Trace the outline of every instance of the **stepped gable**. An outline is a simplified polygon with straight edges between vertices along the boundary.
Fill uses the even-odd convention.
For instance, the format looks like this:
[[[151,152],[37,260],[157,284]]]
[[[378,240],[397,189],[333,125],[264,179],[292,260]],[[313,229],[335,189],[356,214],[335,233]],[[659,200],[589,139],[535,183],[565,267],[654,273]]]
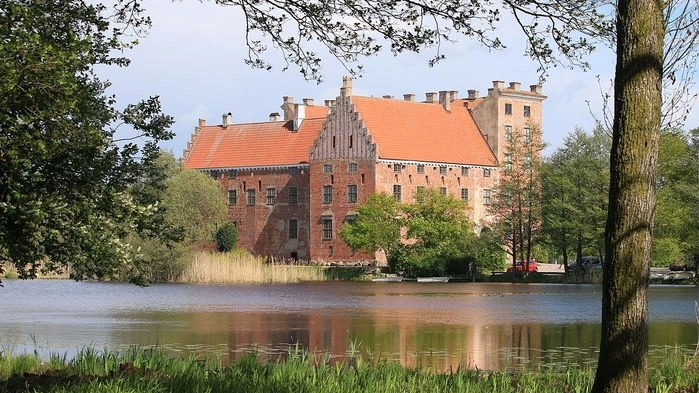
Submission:
[[[454,100],[448,112],[440,103],[426,103],[380,98],[352,96],[352,102],[361,119],[378,147],[379,159],[413,161],[482,166],[497,166],[497,160],[481,133],[473,118],[462,100]]]
[[[237,124],[232,124],[226,127],[221,125],[209,126],[200,126],[193,136],[190,149],[185,158],[184,167],[191,169],[205,169],[277,166],[294,165],[309,162],[309,149],[326,119],[328,108],[321,106],[307,107],[307,118],[303,120],[298,131],[293,131],[293,120],[269,122]]]

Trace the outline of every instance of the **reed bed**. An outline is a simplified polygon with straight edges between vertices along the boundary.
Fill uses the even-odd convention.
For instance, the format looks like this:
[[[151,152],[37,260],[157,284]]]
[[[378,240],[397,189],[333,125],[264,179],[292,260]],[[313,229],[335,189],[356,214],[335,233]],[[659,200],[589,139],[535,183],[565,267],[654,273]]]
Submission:
[[[371,392],[385,393],[502,392],[535,392],[540,393],[589,392],[594,378],[594,369],[572,367],[563,370],[550,368],[526,371],[502,371],[486,372],[478,370],[458,369],[446,374],[437,374],[428,369],[405,369],[395,362],[349,356],[344,362],[330,362],[329,355],[318,357],[305,352],[291,349],[287,357],[276,362],[263,362],[253,354],[225,367],[214,361],[192,357],[184,359],[172,357],[158,349],[134,349],[120,353],[84,348],[72,361],[54,354],[48,362],[43,363],[29,355],[14,356],[0,351],[0,391],[15,392],[202,392],[289,392],[338,393]],[[651,392],[685,393],[699,392],[699,372],[690,358],[675,352],[671,355],[666,368],[655,368],[650,378]]]
[[[71,270],[69,267],[64,268],[62,273],[46,272],[40,268],[37,274],[37,279],[69,279]],[[3,272],[0,278],[13,279],[18,278],[18,274],[17,270],[13,264],[5,263],[2,267]]]
[[[263,258],[257,257],[243,251],[236,251],[228,253],[210,253],[202,252],[195,254],[192,262],[184,271],[179,281],[190,283],[295,283],[305,281],[319,281],[326,280],[325,270],[322,266],[306,265],[308,266],[267,264]]]

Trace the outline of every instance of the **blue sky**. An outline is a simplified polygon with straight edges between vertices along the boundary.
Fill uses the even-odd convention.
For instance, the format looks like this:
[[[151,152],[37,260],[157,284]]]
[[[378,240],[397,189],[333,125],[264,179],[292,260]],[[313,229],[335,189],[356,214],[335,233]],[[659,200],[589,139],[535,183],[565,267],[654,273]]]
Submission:
[[[316,103],[337,97],[346,69],[329,55],[324,57],[323,73],[324,83],[306,81],[294,67],[282,72],[284,62],[280,52],[270,48],[266,58],[277,66],[270,71],[252,69],[243,63],[248,51],[244,43],[244,28],[240,11],[236,8],[189,0],[174,3],[160,0],[143,0],[145,7],[153,22],[153,27],[136,48],[125,54],[133,61],[129,68],[105,70],[102,75],[113,83],[111,93],[116,94],[120,107],[155,94],[160,96],[166,113],[174,116],[176,137],[172,140],[162,143],[162,147],[180,157],[199,118],[206,119],[209,124],[219,124],[223,113],[231,112],[235,122],[267,121],[270,112],[279,112],[283,96],[293,96],[298,103],[302,98],[314,98]],[[519,81],[525,87],[538,82],[537,64],[524,55],[523,37],[516,30],[503,29],[498,34],[508,46],[505,50],[492,51],[464,38],[453,44],[443,45],[441,50],[448,58],[430,69],[426,62],[437,52],[429,47],[420,54],[402,54],[395,58],[389,51],[361,60],[365,70],[353,83],[353,94],[372,96],[392,95],[400,98],[405,93],[414,93],[418,99],[424,99],[425,91],[458,90],[460,98],[466,96],[468,89],[476,89],[484,96],[494,80]],[[595,125],[586,101],[596,113],[601,112],[601,96],[598,78],[607,85],[614,75],[614,54],[608,49],[600,48],[588,58],[592,68],[587,71],[558,67],[550,70],[548,79],[543,85],[543,93],[548,96],[543,109],[543,130],[549,153],[561,145],[564,137],[578,126],[590,131]],[[686,129],[699,126],[699,117],[695,108],[687,120]]]

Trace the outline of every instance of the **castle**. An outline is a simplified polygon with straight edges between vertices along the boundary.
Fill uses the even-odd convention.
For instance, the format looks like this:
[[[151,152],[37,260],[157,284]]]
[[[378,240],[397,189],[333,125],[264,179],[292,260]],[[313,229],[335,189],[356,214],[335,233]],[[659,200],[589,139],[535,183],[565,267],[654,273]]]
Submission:
[[[417,101],[414,94],[404,94],[403,99],[356,96],[352,94],[352,78],[345,77],[338,97],[317,106],[311,98],[296,104],[292,97],[285,97],[281,108],[284,114],[272,113],[266,122],[235,124],[230,113],[224,115],[220,125],[208,125],[201,118],[183,155],[183,167],[208,172],[219,181],[222,189],[228,195],[229,217],[238,227],[240,246],[258,255],[329,262],[336,261],[381,260],[381,255],[351,250],[338,235],[338,228],[356,218],[358,206],[374,193],[386,192],[402,202],[413,202],[417,189],[433,187],[468,203],[470,219],[479,226],[488,222],[491,193],[499,178],[498,164],[505,159],[507,143],[513,132],[521,132],[526,139],[534,127],[541,127],[543,94],[539,85],[532,85],[529,90],[521,90],[520,83],[495,81],[485,97],[470,89],[467,98],[459,98],[457,91],[426,92],[425,101]]]

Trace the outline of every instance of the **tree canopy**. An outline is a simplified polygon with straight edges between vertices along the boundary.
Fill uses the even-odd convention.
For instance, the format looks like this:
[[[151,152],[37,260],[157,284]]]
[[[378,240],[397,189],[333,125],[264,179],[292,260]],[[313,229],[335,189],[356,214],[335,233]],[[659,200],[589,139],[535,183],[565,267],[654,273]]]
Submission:
[[[57,271],[70,264],[74,279],[115,276],[123,264],[129,263],[129,246],[123,240],[133,227],[157,210],[157,204],[140,200],[128,191],[140,181],[159,154],[157,142],[171,137],[172,118],[162,114],[158,97],[152,97],[121,110],[115,109],[115,98],[107,94],[109,83],[98,78],[95,71],[96,66],[127,66],[129,61],[119,54],[134,43],[126,39],[128,34],[146,28],[149,22],[136,8],[128,15],[113,14],[102,5],[84,1],[34,0],[0,0],[0,170],[0,260],[14,264],[21,277],[34,277],[40,267]],[[119,123],[128,129],[116,133]]]
[[[343,225],[340,230],[341,237],[351,247],[371,252],[380,250],[385,252],[390,268],[396,272],[402,272],[408,276],[419,276],[442,275],[446,273],[472,274],[474,269],[501,269],[502,263],[501,252],[493,246],[493,240],[487,235],[481,239],[476,234],[473,223],[468,219],[466,203],[451,196],[441,194],[438,189],[430,188],[419,191],[413,203],[398,203],[393,196],[383,193],[372,195],[366,203],[359,206],[356,221]]]

